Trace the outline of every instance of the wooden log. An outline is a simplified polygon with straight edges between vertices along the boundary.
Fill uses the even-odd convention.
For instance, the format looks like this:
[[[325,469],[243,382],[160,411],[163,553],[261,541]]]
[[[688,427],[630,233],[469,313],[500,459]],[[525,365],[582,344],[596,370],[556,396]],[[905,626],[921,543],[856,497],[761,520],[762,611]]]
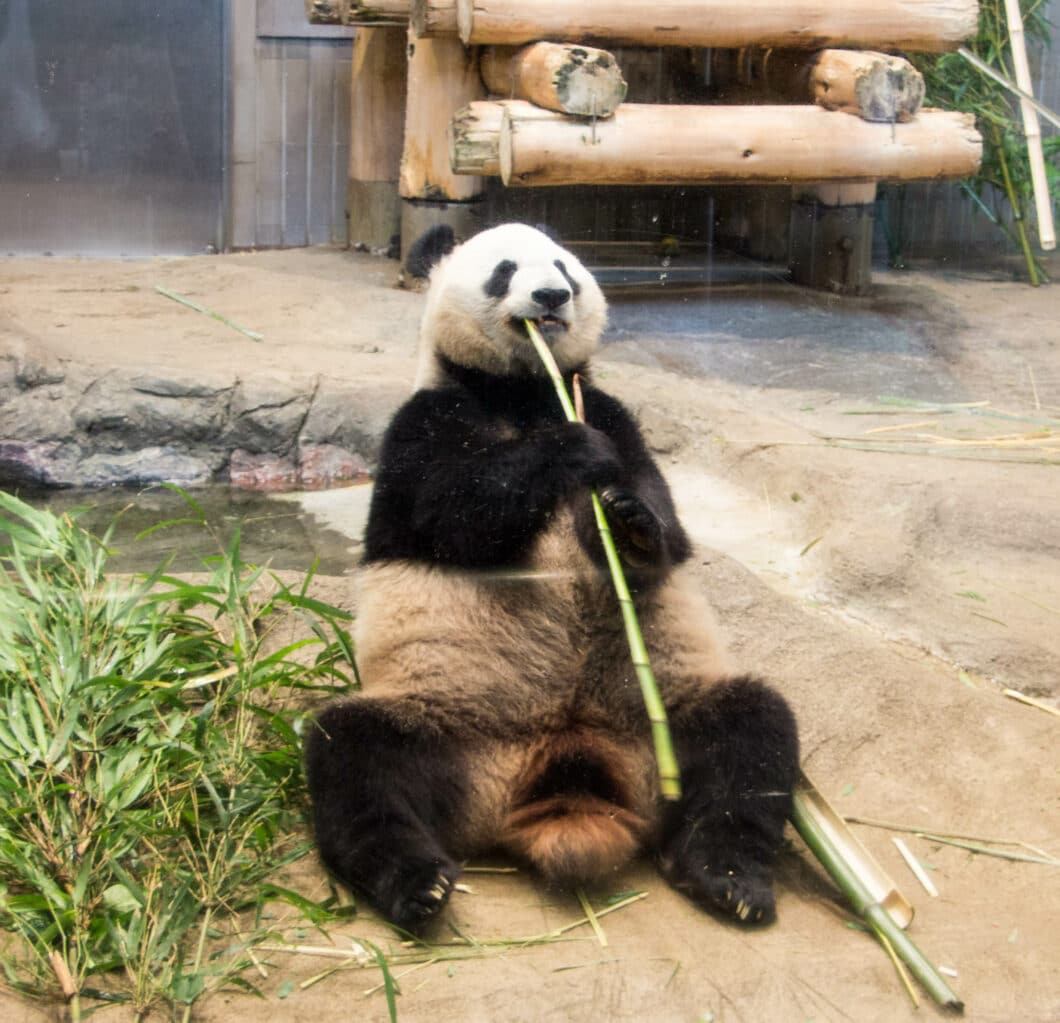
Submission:
[[[679,106],[622,104],[611,119],[583,123],[558,114],[524,119],[510,105],[503,113],[499,143],[499,165],[505,185],[774,183],[932,179],[968,176],[978,169],[982,146],[971,115],[938,111],[924,112],[914,121],[896,125],[873,124],[856,118],[844,118],[815,106]]]
[[[450,166],[454,173],[488,176],[500,175],[499,144],[502,121],[505,109],[513,107],[521,120],[533,118],[555,119],[555,114],[524,100],[493,101],[481,100],[470,103],[455,114],[450,124],[449,139]]]
[[[537,0],[456,0],[460,36],[466,44],[517,44],[544,38],[564,41],[663,46],[740,48],[749,45],[814,49],[837,46],[938,51],[954,49],[977,31],[977,0],[846,0],[824,4],[819,0],[663,0],[646,5],[638,0]]]
[[[456,0],[410,0],[410,24],[414,35],[419,38],[429,38],[457,33]]]
[[[432,39],[415,39],[409,38],[408,80],[403,155],[401,162],[400,195],[408,199],[465,200],[480,195],[485,183],[479,178],[452,174],[449,158],[448,127],[455,112],[485,94],[473,53],[467,51],[455,37]]]
[[[789,267],[793,283],[846,295],[866,295],[871,289],[872,243],[876,187],[875,183],[834,182],[821,185],[799,186],[793,189],[790,225]]]
[[[606,51],[573,44],[538,42],[522,48],[502,47],[485,47],[479,59],[483,79],[490,92],[506,98],[524,99],[546,109],[575,115],[609,117],[625,97],[627,87],[614,56]]]
[[[329,6],[338,8],[341,23],[348,26],[367,25],[404,25],[408,23],[410,11],[410,0],[327,0]],[[316,0],[307,0],[308,4]]]
[[[809,85],[815,102],[826,109],[856,114],[866,120],[881,122],[904,122],[912,119],[921,107],[925,93],[924,78],[911,63],[903,58],[871,51],[828,49],[817,54],[809,69]]]
[[[343,9],[347,6],[346,0],[304,0],[306,17],[309,22],[315,24],[341,24]]]
[[[830,110],[841,110],[872,121],[906,121],[915,116],[923,101],[925,89],[922,75],[904,58],[872,51],[829,49],[809,54],[803,51],[763,49],[755,47],[736,51],[716,51],[712,64],[712,78],[717,85],[719,97],[727,102],[784,102],[805,103],[808,99]]]
[[[403,145],[403,129],[406,107],[406,31],[399,27],[362,27],[355,35],[353,43],[350,108],[351,126],[347,211],[350,243],[363,243],[372,248],[386,247],[399,230],[400,212],[398,185]]]

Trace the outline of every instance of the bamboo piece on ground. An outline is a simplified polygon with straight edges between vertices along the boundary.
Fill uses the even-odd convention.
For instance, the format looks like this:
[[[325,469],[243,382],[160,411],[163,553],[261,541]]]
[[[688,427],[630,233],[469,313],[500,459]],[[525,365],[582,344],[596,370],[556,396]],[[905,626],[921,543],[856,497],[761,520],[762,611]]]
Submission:
[[[977,171],[983,146],[970,114],[930,111],[905,124],[883,125],[852,118],[836,122],[838,115],[814,106],[686,106],[623,103],[608,120],[585,124],[562,116],[523,118],[518,110],[508,106],[503,115],[499,143],[500,176],[506,185],[768,183],[934,179],[969,176]]]
[[[856,874],[845,861],[829,838],[806,810],[804,793],[797,789],[794,796],[791,820],[796,829],[842,891],[855,911],[868,925],[877,938],[884,935],[894,951],[939,1004],[959,1012],[963,1010],[963,1004],[934,967],[923,955],[919,949],[892,919],[880,904],[874,901]]]
[[[1049,188],[1046,173],[1038,115],[1034,107],[1021,97],[1020,104],[1025,134],[1038,222],[1039,242],[1042,248],[1048,252],[1056,248],[1056,242]],[[1005,0],[1005,4],[1016,82],[1024,93],[1033,93],[1024,37],[1023,21],[1018,0]]]
[[[752,102],[811,101],[829,110],[839,110],[868,120],[891,123],[909,121],[922,106],[925,90],[923,77],[910,62],[899,56],[872,51],[831,48],[815,52],[749,47],[736,51],[719,51],[712,60],[712,80],[718,80],[722,98],[728,103]]]
[[[540,107],[573,115],[609,117],[625,97],[627,87],[614,56],[607,51],[573,44],[539,42],[523,47],[486,47],[480,59],[482,77],[489,91],[502,97],[528,100]]]
[[[457,17],[455,0],[411,0],[410,9],[410,24],[413,35],[418,38],[430,38],[446,35],[452,36],[457,33]]]
[[[681,794],[679,769],[674,752],[665,709],[650,665],[650,661],[611,532],[599,498],[595,491],[591,494],[593,510],[620,606],[632,660],[650,722],[662,797],[675,802]],[[531,321],[524,320],[527,331],[555,387],[556,393],[568,421],[576,423],[579,419],[566,389],[562,376],[547,344]]]
[[[913,5],[905,0],[855,0],[825,5],[816,0],[790,0],[782,4],[772,0],[659,0],[648,7],[637,0],[582,0],[574,6],[566,0],[536,0],[532,5],[519,0],[456,0],[460,36],[466,44],[495,43],[523,43],[544,38],[560,41],[607,39],[616,44],[663,46],[738,48],[747,45],[817,49],[829,46],[864,46],[886,49],[940,51],[952,49],[977,32],[977,0],[921,0]]]

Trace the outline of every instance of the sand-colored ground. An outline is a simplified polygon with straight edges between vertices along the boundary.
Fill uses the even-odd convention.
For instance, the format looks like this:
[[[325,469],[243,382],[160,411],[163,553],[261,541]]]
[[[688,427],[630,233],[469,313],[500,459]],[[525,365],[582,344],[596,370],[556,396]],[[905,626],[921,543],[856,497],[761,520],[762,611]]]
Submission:
[[[881,275],[874,300],[841,302],[775,284],[692,288],[660,297],[615,295],[615,331],[598,364],[597,381],[636,409],[699,543],[699,571],[740,662],[776,681],[798,710],[807,768],[842,813],[944,831],[1023,842],[1060,857],[1060,719],[1002,695],[1008,687],[1058,705],[1060,665],[1060,297],[1009,281],[924,275]],[[402,979],[397,1018],[406,1021],[627,1021],[758,1023],[932,1019],[943,1014],[927,1001],[915,1012],[882,949],[858,929],[815,861],[794,835],[782,861],[776,926],[747,933],[702,914],[664,885],[647,863],[637,864],[591,895],[598,907],[617,892],[644,891],[647,897],[604,918],[605,948],[585,926],[534,948],[473,949],[469,958],[424,967]],[[0,262],[0,354],[44,363],[179,372],[192,377],[308,381],[321,374],[362,386],[366,403],[397,402],[412,377],[419,296],[393,289],[394,264],[326,249],[145,263]],[[1060,1019],[1060,868],[993,858],[905,835],[941,894],[928,897],[902,862],[886,829],[857,826],[857,832],[917,907],[911,933],[930,959],[957,972],[952,983],[976,1023],[1048,1023]],[[304,988],[296,985],[333,964],[303,956],[269,953],[265,1003],[241,994],[215,995],[195,1011],[207,1023],[250,1017],[292,1023],[387,1019],[376,969],[343,972]],[[573,893],[547,890],[528,874],[475,874],[451,902],[450,919],[459,933],[481,942],[541,935],[582,916]],[[156,296],[155,283],[183,292],[266,335],[258,344]],[[339,948],[364,937],[392,950],[398,944],[384,925],[360,916],[331,934]],[[54,1011],[0,995],[0,1018],[23,1023],[54,1018]],[[325,880],[315,864],[305,860],[286,882],[320,894]],[[349,576],[320,579],[322,596],[349,605]],[[320,514],[342,522],[343,494],[330,494]]]

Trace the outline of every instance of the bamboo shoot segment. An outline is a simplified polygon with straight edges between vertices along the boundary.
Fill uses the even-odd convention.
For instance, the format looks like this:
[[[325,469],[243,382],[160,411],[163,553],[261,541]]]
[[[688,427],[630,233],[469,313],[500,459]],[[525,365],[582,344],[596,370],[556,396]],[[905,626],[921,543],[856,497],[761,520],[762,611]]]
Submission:
[[[971,115],[938,111],[926,112],[907,124],[886,125],[850,118],[837,125],[836,115],[815,106],[693,106],[622,104],[611,119],[587,122],[555,114],[545,117],[524,117],[510,104],[503,113],[499,142],[499,167],[505,185],[772,183],[936,179],[973,175],[979,166],[982,144]]]
[[[483,79],[489,91],[502,97],[528,100],[541,107],[574,115],[609,117],[626,96],[626,84],[615,58],[608,51],[572,44],[538,42],[522,48],[488,47],[483,51],[480,62]]]
[[[977,31],[977,0],[848,0],[824,4],[815,0],[662,0],[646,5],[636,0],[580,0],[574,6],[566,0],[537,0],[531,5],[522,0],[456,0],[460,36],[466,44],[497,43],[523,43],[543,38],[577,42],[606,39],[613,43],[630,45],[739,48],[748,45],[816,49],[831,46],[852,46],[933,51],[954,49]]]

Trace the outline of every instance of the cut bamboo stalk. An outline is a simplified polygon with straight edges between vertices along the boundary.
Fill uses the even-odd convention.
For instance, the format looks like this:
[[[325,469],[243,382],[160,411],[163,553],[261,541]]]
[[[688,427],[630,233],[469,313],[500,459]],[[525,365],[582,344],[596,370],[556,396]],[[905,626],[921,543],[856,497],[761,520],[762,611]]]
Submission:
[[[806,789],[808,784],[804,778],[795,791],[791,818],[793,825],[846,897],[854,910],[868,925],[877,938],[885,936],[894,951],[939,1004],[956,1011],[963,1010],[963,1004],[915,944],[894,921],[880,903],[874,899],[856,872],[844,858],[832,839],[820,826],[814,815],[807,811]]]
[[[521,0],[456,0],[460,36],[466,44],[496,43],[517,44],[544,38],[559,41],[607,40],[616,44],[662,46],[739,48],[748,45],[818,49],[830,46],[858,46],[885,49],[940,51],[952,49],[977,32],[977,0],[852,0],[824,5],[818,0],[684,0],[661,0],[648,6],[636,0],[582,0],[574,6],[566,0],[536,0],[530,5]]]
[[[486,47],[479,58],[482,77],[489,91],[502,97],[528,100],[540,107],[573,115],[609,117],[626,96],[627,86],[614,56],[607,51],[573,44],[538,42],[525,47]]]
[[[457,17],[455,0],[410,0],[410,23],[412,34],[418,38],[430,38],[445,35],[457,34]]]
[[[894,125],[873,124],[852,117],[837,123],[835,114],[813,106],[759,106],[755,107],[647,105],[625,103],[607,120],[584,123],[558,115],[527,118],[510,105],[503,113],[499,142],[499,167],[505,185],[640,184],[731,184],[934,179],[969,176],[977,171],[983,146],[970,114],[936,111],[926,112],[910,123]]]
[[[1056,248],[1056,241],[1048,183],[1046,173],[1038,114],[1033,105],[1021,96],[1020,104],[1027,146],[1036,209],[1040,247],[1049,252]],[[1032,94],[1033,90],[1026,50],[1022,17],[1018,0],[1004,0],[1009,31],[1016,83],[1023,92]]]
[[[650,724],[662,798],[675,802],[681,796],[680,773],[673,747],[665,709],[650,664],[650,660],[611,531],[598,495],[594,490],[591,494],[593,511],[619,603],[634,670],[638,680]],[[571,422],[581,421],[572,402],[552,352],[532,321],[524,320],[528,334],[553,384],[566,419]]]

